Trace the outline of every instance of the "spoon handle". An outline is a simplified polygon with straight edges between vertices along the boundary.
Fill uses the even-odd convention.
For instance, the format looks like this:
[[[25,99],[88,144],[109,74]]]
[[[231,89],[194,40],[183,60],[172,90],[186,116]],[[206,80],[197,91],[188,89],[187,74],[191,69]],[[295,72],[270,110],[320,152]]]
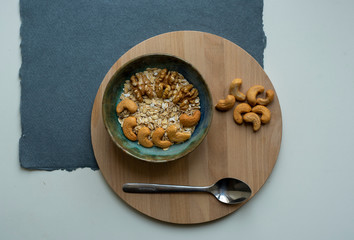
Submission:
[[[123,191],[129,193],[163,193],[184,192],[207,192],[209,188],[207,187],[184,186],[178,185],[172,185],[156,184],[136,183],[127,183],[123,185]]]

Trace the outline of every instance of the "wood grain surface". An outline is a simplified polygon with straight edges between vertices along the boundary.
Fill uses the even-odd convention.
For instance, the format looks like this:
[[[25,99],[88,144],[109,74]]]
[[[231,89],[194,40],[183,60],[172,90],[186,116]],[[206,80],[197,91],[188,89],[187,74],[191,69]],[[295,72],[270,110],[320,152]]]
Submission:
[[[193,31],[180,31],[159,35],[149,39],[137,45],[124,54],[112,67],[104,78],[96,96],[92,111],[91,128],[92,143],[95,156],[100,169],[107,183],[120,198],[133,208],[153,218],[171,223],[186,224],[193,224],[206,222],[221,218],[233,212],[243,205],[226,205],[219,202],[211,195],[204,193],[146,194],[131,194],[122,192],[122,184],[129,182],[136,182],[208,186],[224,177],[232,177],[237,178],[249,184],[253,192],[252,197],[257,193],[269,176],[276,162],[280,148],[282,132],[282,120],[279,102],[276,94],[273,102],[268,106],[272,113],[272,119],[257,132],[253,132],[251,125],[236,125],[232,116],[232,110],[224,113],[215,111],[210,130],[206,138],[196,150],[182,159],[167,163],[149,163],[138,160],[125,154],[114,145],[105,129],[102,117],[101,108],[102,98],[105,87],[112,76],[119,67],[128,61],[142,54],[155,53],[165,53],[175,55],[189,62],[197,68],[205,79],[211,90],[214,104],[220,99],[227,95],[230,82],[236,77],[244,79],[241,91],[245,93],[248,88],[256,84],[264,85],[265,89],[274,89],[271,82],[259,64],[245,51],[230,41],[212,34]]]

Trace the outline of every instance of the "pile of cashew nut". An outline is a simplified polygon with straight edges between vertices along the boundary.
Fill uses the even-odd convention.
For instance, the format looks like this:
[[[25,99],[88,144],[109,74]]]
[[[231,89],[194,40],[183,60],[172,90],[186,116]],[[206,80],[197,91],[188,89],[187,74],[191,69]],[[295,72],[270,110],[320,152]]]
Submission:
[[[258,95],[263,93],[265,89],[263,86],[259,85],[252,86],[247,92],[246,95],[241,92],[240,88],[242,84],[242,79],[236,78],[231,82],[229,89],[229,95],[224,99],[219,100],[215,108],[220,111],[227,111],[234,107],[236,101],[241,102],[235,108],[233,113],[233,117],[235,122],[240,125],[244,122],[253,124],[253,129],[255,132],[259,130],[262,124],[268,123],[271,119],[271,112],[266,106],[272,102],[274,98],[274,90],[266,90],[266,98],[257,98]]]

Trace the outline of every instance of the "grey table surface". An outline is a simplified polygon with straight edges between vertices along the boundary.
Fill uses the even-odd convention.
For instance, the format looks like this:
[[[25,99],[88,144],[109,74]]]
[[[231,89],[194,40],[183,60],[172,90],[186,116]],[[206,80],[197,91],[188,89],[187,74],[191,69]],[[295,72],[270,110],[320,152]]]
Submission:
[[[194,226],[182,226],[162,223],[143,216],[129,207],[110,190],[99,171],[80,169],[72,172],[60,171],[29,171],[21,169],[18,159],[18,141],[21,133],[19,108],[20,96],[20,83],[18,72],[21,63],[19,30],[20,26],[18,1],[2,0],[0,12],[0,113],[0,148],[1,152],[0,171],[0,239],[182,239],[217,239],[227,237],[242,239],[353,239],[354,235],[354,129],[352,125],[354,117],[353,97],[354,87],[354,46],[352,42],[354,35],[354,2],[349,0],[343,1],[290,1],[266,0],[264,10],[264,27],[268,42],[264,60],[265,70],[275,86],[280,100],[283,117],[283,139],[278,161],[268,181],[252,200],[236,212],[218,221]]]

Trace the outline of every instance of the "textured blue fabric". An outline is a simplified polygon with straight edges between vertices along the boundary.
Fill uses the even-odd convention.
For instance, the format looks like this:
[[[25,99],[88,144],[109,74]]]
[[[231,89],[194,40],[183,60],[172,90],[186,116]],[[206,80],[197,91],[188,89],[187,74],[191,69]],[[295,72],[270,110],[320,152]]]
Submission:
[[[158,1],[128,0],[20,0],[22,65],[20,70],[21,86],[21,114],[22,134],[19,146],[19,154],[21,166],[30,169],[54,170],[58,169],[73,170],[77,168],[87,167],[98,169],[93,153],[90,136],[90,118],[93,102],[98,88],[106,73],[117,59],[133,46],[146,39],[156,35],[172,31],[185,30],[196,30],[212,33],[225,38],[239,45],[252,55],[263,66],[263,53],[266,42],[262,20],[263,0],[225,0],[221,1],[199,0],[162,0]]]

